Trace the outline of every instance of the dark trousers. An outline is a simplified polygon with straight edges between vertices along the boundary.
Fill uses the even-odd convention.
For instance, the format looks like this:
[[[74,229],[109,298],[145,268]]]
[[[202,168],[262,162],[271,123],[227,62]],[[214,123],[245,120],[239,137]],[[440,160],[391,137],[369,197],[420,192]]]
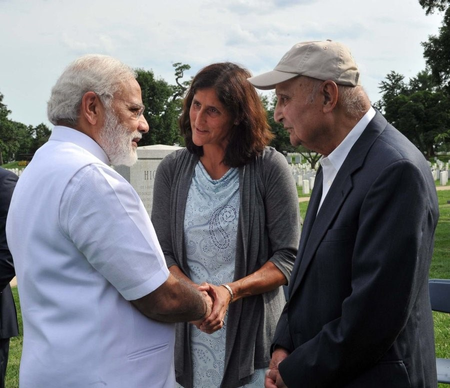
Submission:
[[[9,349],[10,339],[8,338],[6,339],[0,339],[0,388],[4,388],[5,386],[5,379],[8,360]]]

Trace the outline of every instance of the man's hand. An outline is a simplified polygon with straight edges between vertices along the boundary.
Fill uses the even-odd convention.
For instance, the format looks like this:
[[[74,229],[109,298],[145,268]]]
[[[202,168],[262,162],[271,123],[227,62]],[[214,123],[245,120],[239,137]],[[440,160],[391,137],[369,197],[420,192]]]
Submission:
[[[284,359],[288,357],[289,353],[285,349],[281,348],[277,348],[273,353],[269,366],[268,370],[266,371],[265,382],[265,388],[287,388],[279,372],[278,367],[279,363],[283,361]]]
[[[224,321],[225,317],[230,301],[230,294],[224,287],[212,285],[213,284],[203,283],[199,288],[200,291],[206,291],[210,295],[214,302],[211,313],[210,315],[206,317],[198,328],[202,331],[206,333],[211,334],[218,330],[222,329],[224,325]]]
[[[194,321],[189,322],[193,324],[200,329],[201,326],[205,319],[209,317],[211,314],[213,307],[214,300],[211,297],[209,293],[204,290],[200,290],[200,287],[199,290],[204,298],[206,306],[206,311],[204,315],[201,319]]]
[[[178,322],[203,321],[206,317],[210,315],[213,308],[213,301],[207,292],[201,291],[198,286],[193,283],[182,278],[178,278],[170,273],[166,281],[158,288],[149,294],[139,299],[130,302],[142,313],[148,317],[158,321],[171,323]]]

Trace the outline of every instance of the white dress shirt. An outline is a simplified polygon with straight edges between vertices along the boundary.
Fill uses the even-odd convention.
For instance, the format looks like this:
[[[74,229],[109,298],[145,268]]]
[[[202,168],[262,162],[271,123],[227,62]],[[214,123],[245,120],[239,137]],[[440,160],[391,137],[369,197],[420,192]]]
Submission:
[[[91,138],[71,128],[56,126],[47,144],[40,148],[21,176],[14,192],[7,221],[8,244],[14,258],[23,317],[24,337],[20,374],[21,388],[102,387],[114,388],[133,387],[173,387],[175,383],[173,365],[174,325],[161,323],[146,318],[129,301],[143,297],[153,291],[166,281],[169,273],[152,225],[143,204],[130,184],[109,166],[106,154]]]
[[[376,113],[374,109],[371,107],[366,113],[338,146],[326,157],[321,158],[319,161],[322,167],[323,179],[323,185],[321,201],[319,205],[319,210],[339,170],[347,157],[350,151]]]

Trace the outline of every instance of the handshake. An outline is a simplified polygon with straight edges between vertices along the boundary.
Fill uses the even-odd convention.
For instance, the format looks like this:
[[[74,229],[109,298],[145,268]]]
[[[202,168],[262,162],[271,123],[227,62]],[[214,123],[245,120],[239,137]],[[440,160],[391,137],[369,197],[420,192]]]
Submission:
[[[210,334],[223,328],[225,323],[225,318],[229,305],[233,300],[234,294],[230,286],[225,284],[218,286],[210,284],[206,282],[196,286],[198,290],[202,295],[206,304],[206,311],[204,315],[201,319],[189,322],[194,324],[198,329],[206,333]]]

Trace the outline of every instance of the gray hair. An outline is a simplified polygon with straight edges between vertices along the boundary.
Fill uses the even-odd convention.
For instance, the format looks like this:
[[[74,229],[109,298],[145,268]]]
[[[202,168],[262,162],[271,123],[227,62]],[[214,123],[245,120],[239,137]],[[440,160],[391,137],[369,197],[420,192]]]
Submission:
[[[350,86],[338,85],[339,101],[340,105],[348,116],[359,118],[366,113],[370,106],[370,101],[362,86]],[[307,102],[313,102],[316,96],[320,86],[324,81],[308,77],[304,77],[307,81],[305,86],[310,88],[310,92],[307,97]]]
[[[92,91],[97,94],[106,108],[110,108],[113,95],[119,88],[121,83],[128,80],[136,78],[136,73],[130,67],[111,57],[103,55],[93,54],[80,57],[69,65],[57,81],[51,92],[47,107],[47,113],[49,121],[54,125],[63,124],[73,126],[77,124],[82,97],[87,92]]]
[[[346,114],[350,116],[355,118],[359,118],[366,113],[370,106],[370,101],[367,95],[362,86],[354,86],[356,87],[338,85],[338,89],[340,97],[340,103]]]

